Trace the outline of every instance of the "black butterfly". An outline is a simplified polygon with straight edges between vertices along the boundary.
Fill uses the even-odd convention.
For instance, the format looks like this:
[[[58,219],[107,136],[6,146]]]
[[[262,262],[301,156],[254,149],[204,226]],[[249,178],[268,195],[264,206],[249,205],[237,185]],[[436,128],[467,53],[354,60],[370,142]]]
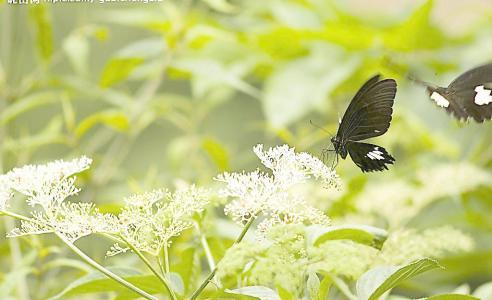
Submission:
[[[465,120],[472,118],[477,122],[481,123],[492,118],[492,63],[480,66],[464,73],[451,82],[448,87],[440,87],[419,80],[411,79],[425,86],[430,97],[439,106],[445,108],[447,112],[451,114],[459,120]]]
[[[389,128],[392,117],[392,108],[396,92],[396,82],[392,79],[388,79],[380,80],[380,76],[376,75],[367,81],[359,90],[352,100],[339,124],[339,128],[335,137],[331,138],[337,161],[339,154],[344,160],[349,155],[357,166],[364,172],[381,171],[388,169],[386,164],[392,164],[395,160],[384,148],[373,144],[358,142],[366,139],[383,135]]]

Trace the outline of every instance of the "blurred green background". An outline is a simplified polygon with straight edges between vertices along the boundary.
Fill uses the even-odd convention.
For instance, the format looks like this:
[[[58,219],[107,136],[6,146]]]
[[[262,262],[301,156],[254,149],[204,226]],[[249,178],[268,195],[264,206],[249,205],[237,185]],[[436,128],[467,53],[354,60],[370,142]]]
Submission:
[[[340,162],[337,169],[346,187],[334,195],[322,190],[310,200],[337,222],[368,222],[391,229],[403,223],[409,227],[422,228],[450,224],[472,235],[476,243],[474,252],[446,258],[442,263],[449,269],[414,281],[401,288],[404,294],[419,295],[452,290],[465,282],[473,288],[492,279],[492,124],[460,124],[429,100],[423,89],[404,79],[408,73],[430,82],[446,86],[456,75],[477,65],[492,61],[492,2],[487,0],[459,1],[361,1],[308,0],[286,1],[167,0],[156,3],[64,3],[32,5],[13,5],[0,0],[0,168],[3,173],[16,166],[84,155],[94,158],[93,167],[78,180],[83,189],[79,200],[96,202],[104,212],[117,212],[123,196],[157,187],[173,187],[188,181],[207,186],[214,186],[213,176],[223,171],[252,170],[259,166],[251,148],[259,143],[271,146],[285,143],[318,156],[336,130],[338,121],[358,87],[376,72],[397,79],[398,89],[390,131],[376,140],[396,158],[396,164],[384,173],[363,174],[350,160]],[[3,217],[0,226],[0,298],[13,295],[14,299],[44,299],[59,291],[82,273],[73,261],[62,259],[67,250],[45,237],[6,239],[5,234],[14,224]],[[231,238],[221,235],[221,227],[231,224],[212,221],[210,237],[215,255],[220,258]],[[81,247],[102,262],[108,242],[82,240]],[[134,257],[123,256],[106,260],[108,265],[135,264]],[[312,126],[309,120],[324,127],[329,133]]]

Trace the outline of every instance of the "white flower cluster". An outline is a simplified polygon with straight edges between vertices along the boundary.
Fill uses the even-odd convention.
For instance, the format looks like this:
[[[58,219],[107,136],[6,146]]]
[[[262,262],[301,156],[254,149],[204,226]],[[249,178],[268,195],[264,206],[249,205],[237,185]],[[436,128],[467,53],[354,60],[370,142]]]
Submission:
[[[84,156],[70,161],[59,160],[42,165],[27,165],[19,168],[15,168],[6,174],[2,176],[4,182],[3,186],[4,191],[1,193],[9,193],[14,190],[28,197],[28,203],[32,206],[40,205],[46,212],[50,212],[54,210],[68,197],[78,193],[79,189],[74,186],[75,177],[71,177],[73,174],[81,172],[89,168],[92,160]]]
[[[178,189],[174,194],[163,190],[156,190],[142,194],[134,195],[125,199],[126,205],[122,212],[118,215],[119,223],[119,233],[125,240],[133,245],[136,249],[157,255],[162,248],[170,245],[172,237],[178,236],[181,232],[193,226],[191,218],[195,213],[203,211],[210,200],[210,194],[208,190],[196,187],[192,185],[186,188]],[[108,257],[130,250],[127,248],[115,243],[107,253]]]
[[[64,203],[68,197],[76,194],[80,191],[74,184],[76,179],[73,175],[88,169],[92,161],[83,155],[82,157],[68,161],[59,160],[42,165],[27,165],[19,168],[15,168],[6,174],[0,177],[0,205],[2,210],[6,209],[8,200],[10,200],[13,190],[27,196],[27,204],[41,209],[32,212],[30,220],[22,221],[20,227],[13,230],[8,236],[12,237],[17,236],[55,232],[63,235],[72,242],[82,237],[95,232],[110,232],[115,230],[116,218],[110,215],[99,213],[92,203]]]
[[[226,187],[220,191],[221,196],[235,198],[225,208],[225,213],[232,217],[234,221],[243,224],[247,222],[252,218],[262,214],[266,218],[259,224],[258,229],[263,232],[277,224],[297,224],[301,223],[320,224],[328,224],[328,219],[322,212],[307,204],[301,196],[294,193],[294,186],[304,182],[313,177],[322,181],[325,186],[338,187],[339,183],[338,176],[318,159],[306,153],[297,153],[287,145],[280,146],[263,151],[263,145],[257,145],[254,149],[255,154],[259,157],[263,165],[272,171],[272,175],[257,170],[249,173],[224,173],[218,176],[216,180],[226,183]]]

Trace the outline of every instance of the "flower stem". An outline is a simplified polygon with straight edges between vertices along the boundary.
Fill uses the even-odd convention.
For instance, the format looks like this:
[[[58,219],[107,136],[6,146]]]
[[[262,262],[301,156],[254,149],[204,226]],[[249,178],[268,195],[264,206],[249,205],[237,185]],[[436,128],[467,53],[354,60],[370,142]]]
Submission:
[[[163,284],[170,295],[171,299],[176,300],[177,300],[177,297],[164,276],[157,271],[152,265],[149,260],[145,257],[143,253],[139,250],[132,244],[126,239],[122,236],[120,234],[119,238],[126,243],[131,250],[142,260],[145,264],[158,278]]]
[[[66,245],[84,261],[105,275],[119,283],[138,294],[147,299],[152,300],[157,300],[157,298],[151,295],[144,291],[127,281],[105,268],[101,265],[88,256],[83,252],[64,236],[57,232],[53,231]],[[0,210],[0,215],[5,215],[22,221],[29,222],[37,223],[36,221],[24,216],[8,211],[4,210]]]
[[[166,243],[163,248],[164,263],[165,269],[165,273],[169,273],[170,272],[169,261],[168,245]]]
[[[116,281],[131,290],[137,293],[143,297],[147,299],[154,300],[158,299],[127,281],[105,268],[92,259],[84,253],[70,241],[65,237],[61,234],[57,232],[54,233],[75,253],[83,260],[96,269],[105,275]]]
[[[190,298],[190,300],[195,300],[202,292],[213,278],[214,277],[216,272],[217,272],[217,265],[206,278],[202,283],[198,289],[194,292]],[[244,227],[242,231],[232,246],[239,244],[243,239],[255,219],[255,217],[251,217],[248,221]]]

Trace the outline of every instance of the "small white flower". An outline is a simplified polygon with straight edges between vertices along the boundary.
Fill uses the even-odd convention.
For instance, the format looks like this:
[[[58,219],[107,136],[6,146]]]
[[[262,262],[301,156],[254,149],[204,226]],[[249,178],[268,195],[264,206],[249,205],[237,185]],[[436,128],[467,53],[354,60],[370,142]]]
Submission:
[[[42,206],[44,210],[51,211],[58,206],[68,197],[78,193],[80,191],[74,185],[75,177],[70,178],[73,174],[81,172],[89,168],[92,160],[84,156],[68,161],[59,160],[42,165],[27,165],[19,168],[15,168],[5,175],[8,187],[12,190],[15,190],[24,195],[28,196],[27,202],[32,206],[38,205]]]
[[[297,153],[287,145],[280,146],[263,151],[263,145],[256,145],[254,149],[255,154],[259,157],[263,165],[272,171],[272,175],[257,170],[249,173],[224,173],[217,176],[216,180],[226,183],[226,187],[219,192],[221,196],[234,198],[223,211],[238,223],[243,224],[261,214],[266,218],[257,226],[260,231],[265,232],[274,225],[281,224],[297,224],[301,223],[320,224],[328,224],[328,219],[322,212],[307,204],[303,198],[295,193],[295,186],[311,179],[321,180],[325,186],[338,187],[339,183],[338,176],[318,159],[306,153]]]
[[[208,190],[189,185],[189,187],[177,190],[175,193],[170,193],[164,190],[156,190],[149,192],[132,196],[125,199],[126,205],[122,212],[118,215],[119,223],[119,234],[125,239],[139,250],[147,252],[156,256],[163,247],[168,247],[171,242],[171,238],[179,235],[183,231],[193,226],[191,218],[195,213],[203,211],[210,200],[210,195]],[[125,247],[116,244],[106,253],[109,257],[129,250]]]

